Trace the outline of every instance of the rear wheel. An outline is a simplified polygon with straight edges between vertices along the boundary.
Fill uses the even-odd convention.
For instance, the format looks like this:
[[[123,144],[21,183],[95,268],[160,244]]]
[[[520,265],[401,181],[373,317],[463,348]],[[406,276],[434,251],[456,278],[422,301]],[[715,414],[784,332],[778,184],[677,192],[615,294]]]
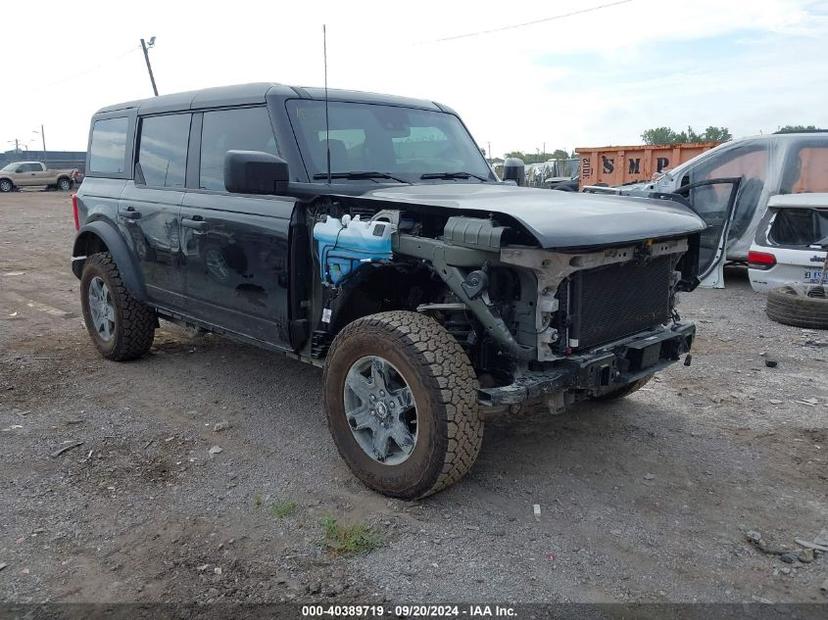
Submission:
[[[145,354],[150,348],[154,338],[156,319],[154,311],[134,298],[123,284],[118,269],[109,253],[98,253],[86,258],[81,279],[81,301],[84,320],[91,339],[100,353],[106,358],[117,361],[125,361],[135,359]]]
[[[377,314],[359,319],[345,327],[335,339],[328,355],[324,376],[325,404],[329,427],[340,454],[357,477],[370,488],[389,496],[413,499],[433,494],[458,481],[472,466],[480,450],[484,428],[477,407],[477,380],[467,356],[455,339],[433,319],[416,313],[397,311]]]
[[[57,188],[62,191],[69,191],[72,186],[71,180],[65,177],[63,177],[58,180],[57,184]]]

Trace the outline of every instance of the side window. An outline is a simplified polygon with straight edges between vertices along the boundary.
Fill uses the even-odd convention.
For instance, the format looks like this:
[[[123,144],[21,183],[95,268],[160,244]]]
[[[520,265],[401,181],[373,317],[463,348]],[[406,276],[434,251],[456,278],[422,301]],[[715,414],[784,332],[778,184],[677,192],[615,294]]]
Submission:
[[[692,175],[692,182],[727,177],[743,177],[734,208],[734,215],[729,234],[729,238],[739,238],[748,228],[755,212],[767,180],[768,158],[768,145],[749,144],[729,150],[701,165]],[[731,186],[720,185],[706,191],[715,191],[718,195],[715,204],[725,204]]]
[[[780,189],[780,193],[787,194],[818,192],[828,192],[828,142],[824,141],[800,144],[792,148],[791,153],[787,156]]]
[[[191,114],[174,114],[165,116],[149,117],[141,119],[140,143],[137,160],[147,186],[157,187],[183,188],[185,183],[187,151]]]
[[[277,155],[278,148],[266,109],[261,107],[209,112],[204,113],[203,120],[200,165],[200,176],[199,187],[203,189],[224,191],[224,158],[228,150],[242,150],[259,151]]]
[[[126,117],[96,120],[93,126],[90,150],[90,173],[111,174],[122,174],[124,170],[124,164],[126,157],[127,134],[129,121]]]

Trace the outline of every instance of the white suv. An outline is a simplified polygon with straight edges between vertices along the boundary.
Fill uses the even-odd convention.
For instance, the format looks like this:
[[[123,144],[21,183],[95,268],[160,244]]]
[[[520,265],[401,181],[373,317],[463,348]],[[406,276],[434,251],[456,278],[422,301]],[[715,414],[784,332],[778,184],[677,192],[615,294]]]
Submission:
[[[828,193],[802,193],[774,196],[769,199],[767,211],[758,226],[754,242],[748,255],[749,275],[752,288],[760,293],[792,283],[807,284],[819,284],[823,282],[826,253],[828,249]]]

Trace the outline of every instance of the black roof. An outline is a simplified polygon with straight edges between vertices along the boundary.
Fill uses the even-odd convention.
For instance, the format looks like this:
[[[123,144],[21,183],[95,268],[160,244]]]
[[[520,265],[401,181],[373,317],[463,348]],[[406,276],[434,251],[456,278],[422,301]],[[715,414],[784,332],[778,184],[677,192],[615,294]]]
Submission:
[[[166,95],[112,105],[99,109],[97,114],[137,108],[138,114],[147,114],[205,108],[264,103],[268,97],[297,98],[324,100],[324,88],[290,86],[274,83],[251,83],[239,85],[217,87]],[[448,108],[431,101],[365,92],[335,89],[328,89],[328,100],[395,105],[440,111],[450,111]]]

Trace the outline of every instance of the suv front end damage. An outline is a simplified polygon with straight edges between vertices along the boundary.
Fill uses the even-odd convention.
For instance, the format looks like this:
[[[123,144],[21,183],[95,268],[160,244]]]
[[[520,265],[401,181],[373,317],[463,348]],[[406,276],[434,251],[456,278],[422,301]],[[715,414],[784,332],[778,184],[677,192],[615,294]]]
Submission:
[[[391,235],[393,258],[387,261],[365,261],[351,277],[357,283],[359,270],[384,267],[398,270],[403,278],[419,267],[427,269],[432,279],[442,283],[410,308],[435,319],[455,336],[470,358],[479,379],[478,401],[482,411],[512,411],[541,407],[556,412],[579,400],[603,397],[643,379],[679,360],[691,348],[696,326],[681,322],[675,308],[678,291],[692,288],[693,272],[681,258],[692,254],[698,239],[692,235],[677,238],[649,240],[601,249],[561,251],[512,242],[514,230],[493,218],[450,216],[437,235],[425,236],[421,225]],[[400,212],[386,209],[375,215],[373,221],[387,222],[397,230]],[[341,284],[346,290],[351,282],[346,278]]]

